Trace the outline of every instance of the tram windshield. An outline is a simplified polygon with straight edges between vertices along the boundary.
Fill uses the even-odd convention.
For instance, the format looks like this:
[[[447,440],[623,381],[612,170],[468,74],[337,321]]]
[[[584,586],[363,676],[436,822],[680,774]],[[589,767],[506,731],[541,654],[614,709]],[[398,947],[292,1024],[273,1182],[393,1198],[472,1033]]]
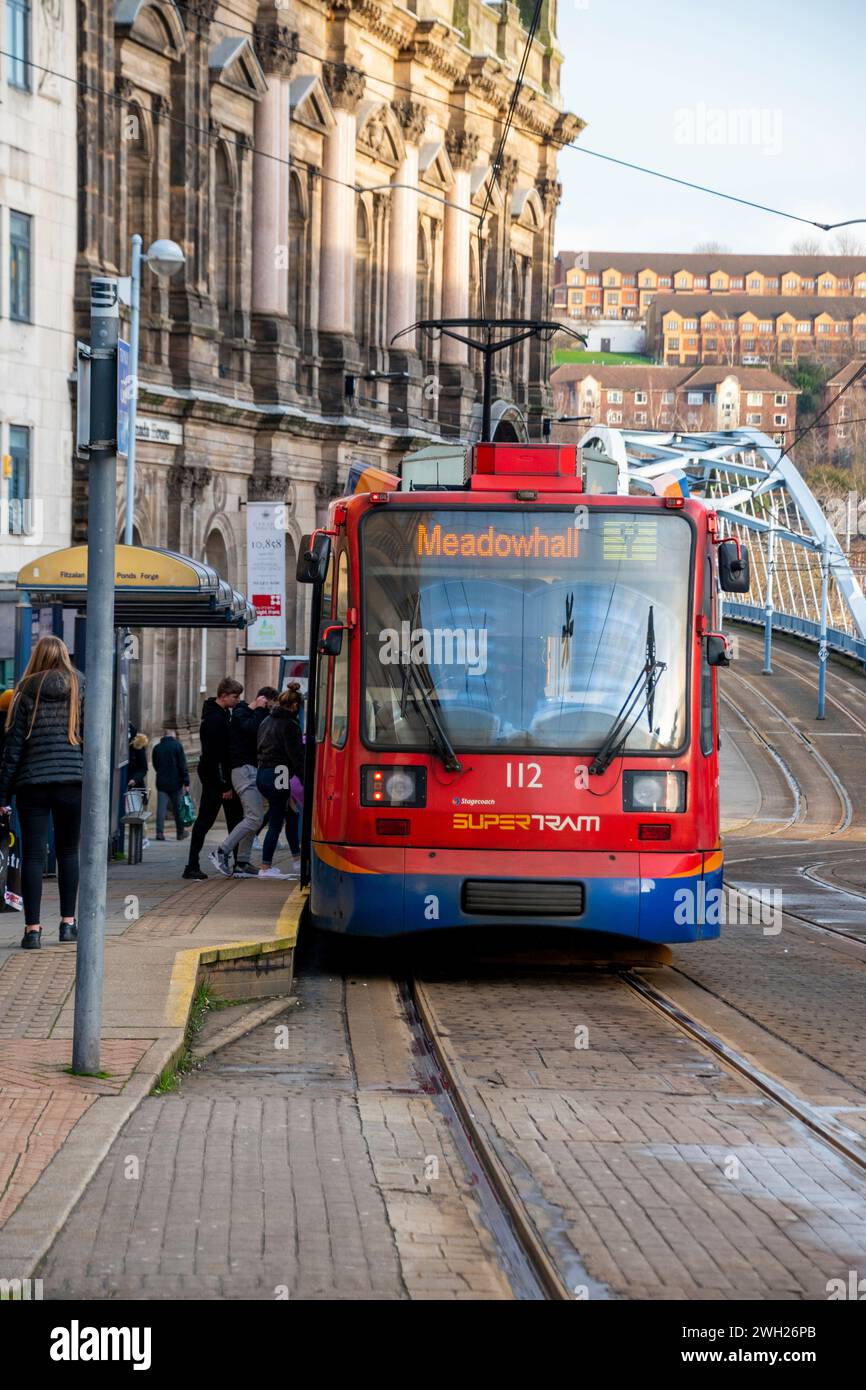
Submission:
[[[371,511],[362,526],[363,625],[365,646],[364,734],[374,747],[427,749],[436,739],[431,707],[456,750],[535,750],[595,752],[649,659],[648,632],[652,633],[652,661],[662,666],[651,702],[627,735],[626,752],[668,752],[684,746],[687,723],[686,693],[692,530],[685,518],[673,512],[570,510],[419,510],[393,506]]]

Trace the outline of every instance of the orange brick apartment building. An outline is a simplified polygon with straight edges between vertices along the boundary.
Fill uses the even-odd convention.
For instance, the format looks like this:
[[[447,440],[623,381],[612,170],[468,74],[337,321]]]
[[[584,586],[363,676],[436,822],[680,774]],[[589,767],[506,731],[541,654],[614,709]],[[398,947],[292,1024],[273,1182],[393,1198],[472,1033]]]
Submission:
[[[638,365],[598,365],[584,363],[563,365],[551,373],[554,407],[558,415],[586,416],[585,429],[592,423],[626,429],[707,431],[747,427],[759,429],[779,443],[789,443],[796,421],[796,391],[787,381],[764,368],[706,366],[695,368]],[[574,442],[576,426],[553,428],[556,436],[567,428],[569,442]]]
[[[643,319],[657,295],[745,295],[788,299],[800,296],[825,298],[866,297],[866,256],[816,256],[707,253],[645,253],[603,252],[561,252],[556,258],[554,305],[555,311],[577,319]]]

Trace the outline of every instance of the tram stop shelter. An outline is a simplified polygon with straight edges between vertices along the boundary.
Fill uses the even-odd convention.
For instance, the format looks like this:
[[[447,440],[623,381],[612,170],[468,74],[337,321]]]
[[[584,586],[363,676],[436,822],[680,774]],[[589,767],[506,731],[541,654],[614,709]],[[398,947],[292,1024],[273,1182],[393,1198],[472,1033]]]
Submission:
[[[118,629],[158,627],[227,628],[243,629],[257,620],[255,610],[245,597],[233,589],[212,567],[184,555],[162,549],[118,544],[115,548],[114,626]],[[75,613],[76,623],[75,655],[80,667],[85,659],[86,639],[82,626],[87,604],[87,545],[48,552],[24,566],[17,575],[16,652],[16,676],[20,676],[29,657],[32,640],[32,609],[52,609],[57,616],[54,628],[60,636],[63,611]]]

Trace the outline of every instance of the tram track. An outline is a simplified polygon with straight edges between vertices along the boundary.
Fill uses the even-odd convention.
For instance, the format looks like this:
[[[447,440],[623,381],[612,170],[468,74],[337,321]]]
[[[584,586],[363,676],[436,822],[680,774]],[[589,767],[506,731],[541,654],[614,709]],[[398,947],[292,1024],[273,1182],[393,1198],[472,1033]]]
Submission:
[[[514,1270],[518,1271],[520,1283],[514,1292],[520,1297],[520,1286],[531,1287],[534,1282],[544,1298],[555,1301],[571,1301],[573,1295],[547,1249],[478,1115],[478,1100],[473,1101],[467,1094],[456,1058],[444,1031],[439,1027],[435,1010],[421,981],[405,981],[402,990],[410,1025],[420,1032],[423,1045],[416,1054],[425,1073],[427,1082],[453,1111],[464,1137],[464,1143],[458,1145],[467,1168],[471,1171],[473,1157],[482,1166],[488,1190],[476,1182],[475,1189],[493,1233],[497,1238],[514,1288]],[[431,1061],[425,1066],[425,1052]]]
[[[748,692],[750,696],[770,710],[772,717],[782,722],[787,730],[814,761],[832,787],[841,807],[837,823],[828,832],[823,826],[821,838],[835,838],[849,829],[853,819],[853,807],[851,798],[842,780],[827,760],[780,706],[743,676],[732,672],[733,679]],[[738,706],[732,705],[748,725],[759,734],[760,740],[784,769],[788,765],[762,732],[758,731],[755,722],[745,715]],[[797,804],[798,816],[789,824],[802,824],[806,817],[801,807],[804,799],[808,810],[808,795],[804,798],[802,782],[788,767],[786,774],[789,783],[793,780],[799,789]],[[725,696],[726,702],[732,704],[729,696]],[[783,833],[780,827],[775,833]]]
[[[623,972],[621,979],[651,1007],[673,1023],[721,1061],[744,1077],[756,1088],[806,1126],[825,1143],[866,1173],[866,1154],[861,1136],[829,1118],[816,1106],[796,1095],[780,1081],[764,1073],[743,1054],[726,1043],[696,1018],[690,1015],[648,982],[632,972]]]
[[[579,1138],[566,1145],[555,1137],[562,1119],[550,1131],[539,1115],[579,1113],[577,1132],[589,1137],[610,1123],[611,1107],[622,1103],[621,1082],[613,1073],[603,1086],[592,1080],[601,1062],[589,1052],[572,1054],[569,1075],[545,1090],[533,1092],[526,1080],[509,1095],[507,1080],[492,1084],[459,997],[455,1003],[448,990],[455,983],[437,975],[432,980],[414,977],[408,987],[425,1037],[471,1145],[548,1299],[639,1297],[632,1286],[637,1275],[623,1265],[625,1284],[604,1282],[604,1261],[596,1265],[590,1244],[582,1248],[580,1234],[586,1213],[575,1214],[568,1196],[558,1207],[553,1194],[579,1191],[587,1169]],[[866,1114],[866,1097],[850,1087],[847,1105],[832,1107],[811,1098],[797,1068],[796,1050],[749,1017],[721,1003],[739,1036],[723,1038],[705,1017],[672,998],[640,969],[615,967],[610,970],[560,972],[549,979],[549,994],[568,1021],[570,1012],[605,1008],[619,1019],[630,1017],[627,998],[637,1001],[648,1022],[641,1024],[635,1016],[620,1045],[628,1052],[635,1048],[664,1056],[678,1057],[672,1031],[689,1042],[688,1065],[702,1075],[716,1077],[706,1098],[708,1124],[719,1128],[719,1108],[733,1093],[735,1106],[764,1105],[763,1126],[794,1156],[808,1131],[814,1160],[839,1177],[839,1159],[849,1166],[845,1185],[861,1194],[866,1172],[865,1138],[830,1111],[839,1108]],[[525,1068],[519,1016],[552,1008],[545,996],[547,970],[514,977],[506,970],[499,976],[471,976],[481,1010],[502,1008],[496,994],[507,987],[515,1022],[501,1041],[498,1069]],[[615,1135],[589,1146],[609,1172],[625,1172],[641,1151]],[[666,1236],[681,1219],[683,1232],[690,1230],[690,1198],[684,1191],[681,1214],[673,1204],[666,1219]],[[644,1109],[654,1105],[636,1074],[633,1119],[645,1128]],[[761,1063],[781,1053],[793,1069],[774,1074]],[[674,1063],[662,1090],[670,1088],[671,1103],[682,1087],[674,1080],[681,1065]],[[687,1129],[701,1124],[702,1101],[688,1107]],[[707,992],[710,1020],[721,1002]],[[738,1152],[733,1134],[722,1142],[726,1152]],[[622,1204],[629,1207],[635,1198],[625,1186]],[[511,1117],[525,1103],[526,1123]],[[592,1215],[601,1198],[589,1198]],[[731,1111],[734,1131],[743,1127]],[[757,1297],[776,1296],[768,1289]]]

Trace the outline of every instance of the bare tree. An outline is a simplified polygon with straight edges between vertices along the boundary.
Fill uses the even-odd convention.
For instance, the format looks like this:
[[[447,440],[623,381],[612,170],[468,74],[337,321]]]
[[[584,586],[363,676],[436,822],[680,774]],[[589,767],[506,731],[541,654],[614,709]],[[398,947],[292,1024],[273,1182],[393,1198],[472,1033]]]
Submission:
[[[816,256],[821,254],[824,249],[820,241],[817,237],[810,237],[804,236],[791,243],[790,252],[795,255],[810,256]]]
[[[835,253],[839,255],[850,256],[861,256],[866,254],[866,241],[854,231],[843,229],[835,234],[833,241]]]
[[[730,247],[717,241],[712,240],[708,240],[696,244],[693,249],[693,254],[726,254],[730,253]]]

